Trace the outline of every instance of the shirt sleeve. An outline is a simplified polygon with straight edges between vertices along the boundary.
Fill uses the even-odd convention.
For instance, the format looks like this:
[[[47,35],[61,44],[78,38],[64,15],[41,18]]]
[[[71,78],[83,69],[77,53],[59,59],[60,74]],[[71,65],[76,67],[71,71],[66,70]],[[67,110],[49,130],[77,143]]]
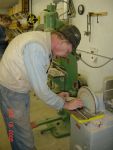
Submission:
[[[56,94],[50,90],[50,89],[47,84],[47,76],[45,67],[47,64],[47,59],[45,55],[44,49],[43,48],[40,44],[34,43],[30,44],[28,44],[24,49],[23,57],[24,61],[25,67],[27,71],[29,81],[37,96],[46,103],[51,106],[57,109],[62,109],[64,105],[64,100]]]

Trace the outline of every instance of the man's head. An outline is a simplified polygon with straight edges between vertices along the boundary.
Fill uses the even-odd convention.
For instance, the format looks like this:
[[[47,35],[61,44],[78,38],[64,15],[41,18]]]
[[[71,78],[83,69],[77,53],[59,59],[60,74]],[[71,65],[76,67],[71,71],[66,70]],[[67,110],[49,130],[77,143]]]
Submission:
[[[81,35],[80,32],[76,26],[72,25],[65,25],[56,32],[53,32],[52,35],[52,49],[53,55],[62,57],[66,57],[68,54],[72,52],[72,49],[76,49],[79,44],[81,39]]]

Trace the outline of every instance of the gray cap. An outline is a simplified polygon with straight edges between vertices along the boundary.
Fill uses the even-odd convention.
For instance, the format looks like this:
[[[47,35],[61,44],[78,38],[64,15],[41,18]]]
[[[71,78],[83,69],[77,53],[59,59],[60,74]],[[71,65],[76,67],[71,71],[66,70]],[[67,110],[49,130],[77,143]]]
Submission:
[[[80,42],[81,38],[81,34],[79,30],[76,26],[72,25],[66,25],[62,27],[57,31],[61,33],[62,33],[67,40],[72,44],[73,48],[75,48],[76,49]]]

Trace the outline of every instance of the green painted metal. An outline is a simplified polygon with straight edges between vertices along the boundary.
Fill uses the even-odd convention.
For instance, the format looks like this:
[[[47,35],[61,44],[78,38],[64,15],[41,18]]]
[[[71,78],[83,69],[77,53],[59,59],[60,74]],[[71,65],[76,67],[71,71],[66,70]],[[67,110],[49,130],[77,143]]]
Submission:
[[[62,69],[65,73],[64,76],[60,76],[52,77],[54,76],[49,76],[48,83],[49,87],[56,93],[59,93],[63,91],[66,91],[70,93],[70,96],[76,96],[78,88],[78,81],[77,60],[75,56],[76,50],[77,49],[73,50],[73,54],[69,54],[67,58],[60,58],[54,59],[52,66],[57,68],[58,67]],[[47,119],[37,123],[37,126],[46,124],[47,126],[48,127],[41,131],[43,133],[49,131],[51,131],[52,135],[53,135],[58,138],[70,135],[70,116],[69,112],[63,109],[64,110],[62,110],[58,112],[58,116],[53,118]],[[58,17],[58,13],[56,11],[56,6],[52,4],[51,4],[49,5],[48,5],[44,15],[44,30],[52,32],[50,31],[56,30],[65,24],[64,22],[60,21]]]
[[[44,31],[51,31],[55,30],[64,25],[64,22],[60,21],[58,17],[58,13],[56,11],[56,5],[50,4],[51,5],[47,5],[47,9],[43,10],[45,11],[44,16]]]
[[[58,65],[61,69],[62,67],[65,72],[66,72],[65,77],[58,76],[56,77],[50,77],[49,83],[50,87],[54,92],[58,93],[62,91],[66,91],[70,93],[71,96],[76,96],[77,92],[78,82],[77,84],[78,79],[77,68],[77,60],[74,54],[76,53],[76,48],[74,51],[73,49],[73,54],[71,54],[66,58],[61,58],[54,60],[57,66]],[[47,9],[45,9],[44,20],[44,30],[47,31],[51,31],[56,30],[65,24],[63,21],[59,20],[58,15],[58,13],[56,11],[56,5],[53,5],[52,3],[49,5],[47,5]]]
[[[67,58],[59,58],[58,60],[58,58],[55,60],[56,64],[54,65],[57,65],[65,71],[66,73],[64,77],[58,77],[52,78],[52,82],[53,82],[57,85],[57,89],[52,89],[57,93],[62,91],[66,91],[70,93],[70,96],[76,96],[78,88],[78,75],[77,71],[78,73],[77,66],[77,60],[75,56],[71,54],[69,54]]]
[[[45,128],[41,130],[41,134],[45,134],[43,133],[50,131],[53,136],[57,138],[61,138],[67,136],[71,135],[70,134],[70,122],[69,124],[70,120],[70,117],[69,112],[68,114],[66,110],[61,110],[63,111],[59,111],[58,115],[56,117],[50,118],[45,119],[47,120],[37,121],[33,122],[33,127],[31,128],[35,128],[43,125],[47,125],[46,126]]]

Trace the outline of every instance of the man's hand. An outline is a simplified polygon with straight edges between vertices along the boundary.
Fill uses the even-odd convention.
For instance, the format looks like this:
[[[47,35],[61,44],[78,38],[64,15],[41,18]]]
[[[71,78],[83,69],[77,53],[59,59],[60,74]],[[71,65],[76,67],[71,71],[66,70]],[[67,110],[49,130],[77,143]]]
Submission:
[[[59,96],[65,100],[66,102],[66,100],[69,96],[69,93],[67,92],[62,92],[57,95]]]
[[[70,101],[68,102],[65,102],[64,107],[65,109],[70,110],[74,110],[78,108],[82,108],[83,107],[83,103],[79,98],[75,98]]]

